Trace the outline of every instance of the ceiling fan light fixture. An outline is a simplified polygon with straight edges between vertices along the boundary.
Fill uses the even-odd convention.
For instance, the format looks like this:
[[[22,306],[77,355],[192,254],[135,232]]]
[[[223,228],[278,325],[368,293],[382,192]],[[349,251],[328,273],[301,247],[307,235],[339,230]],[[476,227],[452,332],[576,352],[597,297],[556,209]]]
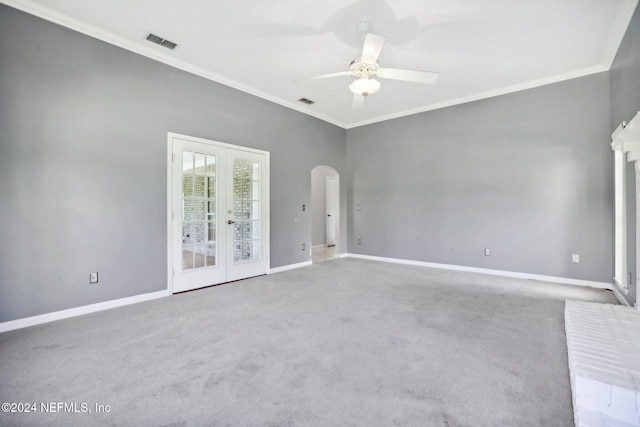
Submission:
[[[372,94],[378,91],[380,87],[380,82],[374,79],[366,78],[359,78],[352,83],[348,88],[354,93],[363,96],[367,96]]]

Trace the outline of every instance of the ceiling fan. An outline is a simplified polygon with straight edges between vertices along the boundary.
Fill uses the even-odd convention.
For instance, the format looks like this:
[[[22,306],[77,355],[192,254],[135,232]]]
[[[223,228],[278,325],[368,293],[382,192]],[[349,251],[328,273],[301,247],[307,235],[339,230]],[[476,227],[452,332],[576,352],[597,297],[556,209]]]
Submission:
[[[347,71],[326,74],[313,77],[295,80],[302,81],[321,79],[349,75],[358,78],[350,84],[349,89],[354,93],[352,104],[352,108],[357,108],[363,105],[366,97],[378,91],[381,85],[380,82],[372,77],[376,76],[382,78],[429,84],[435,83],[440,74],[436,72],[422,71],[380,67],[377,63],[378,58],[386,41],[385,37],[368,32],[370,24],[365,21],[358,24],[358,29],[365,34],[364,44],[361,57],[351,62]]]

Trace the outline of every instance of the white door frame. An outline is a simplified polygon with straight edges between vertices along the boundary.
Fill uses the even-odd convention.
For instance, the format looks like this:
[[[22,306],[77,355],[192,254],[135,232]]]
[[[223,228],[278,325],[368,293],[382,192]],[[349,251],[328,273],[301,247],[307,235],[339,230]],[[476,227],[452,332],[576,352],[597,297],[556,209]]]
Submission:
[[[169,292],[173,293],[173,280],[175,273],[173,267],[173,246],[174,242],[173,233],[173,222],[178,214],[173,211],[173,165],[175,160],[173,139],[180,139],[214,146],[222,148],[243,151],[257,154],[264,155],[266,163],[265,186],[266,202],[264,208],[264,212],[262,232],[263,243],[262,247],[266,262],[266,269],[265,274],[269,273],[270,267],[270,153],[266,151],[224,143],[217,141],[180,134],[168,131],[167,136],[167,288]]]

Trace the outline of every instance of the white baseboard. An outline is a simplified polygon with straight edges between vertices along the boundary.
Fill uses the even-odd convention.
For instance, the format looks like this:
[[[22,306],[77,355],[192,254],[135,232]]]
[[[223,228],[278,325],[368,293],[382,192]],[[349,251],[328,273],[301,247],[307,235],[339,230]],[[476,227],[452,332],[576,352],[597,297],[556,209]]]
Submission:
[[[543,281],[555,283],[567,284],[612,290],[612,286],[610,283],[560,277],[548,276],[516,272],[488,269],[455,265],[434,263],[383,257],[355,254],[350,253],[344,255],[350,257],[371,260],[434,268],[459,271],[472,272],[500,276],[526,279]]]
[[[123,306],[151,300],[164,297],[171,295],[168,290],[163,290],[119,299],[102,302],[73,308],[20,319],[0,323],[0,333],[32,326],[86,314]]]
[[[274,268],[270,268],[269,273],[270,274],[282,272],[289,270],[300,268],[312,265],[312,261],[310,260],[308,261],[302,262],[294,264],[291,264]]]
[[[348,253],[336,254],[336,258],[343,258],[348,257],[411,265],[450,270],[470,272],[551,282],[593,287],[612,290],[622,305],[630,306],[628,302],[616,287],[609,283],[557,277],[531,274],[462,266],[400,259]],[[68,318],[114,308],[164,297],[172,295],[168,290],[154,292],[128,297],[44,314],[0,323],[0,333]],[[269,269],[269,274],[277,273],[313,265],[312,260]]]

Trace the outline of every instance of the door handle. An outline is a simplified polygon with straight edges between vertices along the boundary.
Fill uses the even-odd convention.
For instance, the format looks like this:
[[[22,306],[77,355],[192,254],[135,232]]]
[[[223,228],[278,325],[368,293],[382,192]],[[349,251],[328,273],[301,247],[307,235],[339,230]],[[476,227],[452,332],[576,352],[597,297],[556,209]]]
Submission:
[[[227,224],[228,222],[229,226],[230,224],[234,224],[235,222],[236,221],[228,220]]]
[[[327,217],[331,217],[331,215],[329,214],[327,214]]]

